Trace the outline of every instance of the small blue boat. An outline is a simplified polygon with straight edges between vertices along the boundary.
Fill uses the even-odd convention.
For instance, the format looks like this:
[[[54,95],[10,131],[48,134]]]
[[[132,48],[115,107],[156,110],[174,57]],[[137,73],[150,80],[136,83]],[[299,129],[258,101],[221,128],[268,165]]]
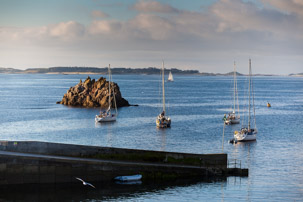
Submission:
[[[141,180],[142,176],[143,175],[137,174],[139,175],[124,176],[118,176],[114,178],[114,180],[126,182],[124,181],[136,181]]]

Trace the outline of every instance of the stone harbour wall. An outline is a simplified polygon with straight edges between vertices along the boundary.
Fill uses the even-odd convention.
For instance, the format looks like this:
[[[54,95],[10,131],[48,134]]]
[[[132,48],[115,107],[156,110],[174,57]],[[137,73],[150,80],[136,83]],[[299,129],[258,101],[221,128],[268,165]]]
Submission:
[[[14,184],[41,183],[53,183],[76,182],[75,176],[90,182],[113,181],[115,176],[140,174],[143,176],[142,180],[151,180],[149,179],[159,180],[182,179],[204,179],[210,177],[223,177],[228,174],[227,163],[227,154],[193,154],[139,150],[78,145],[42,142],[28,141],[0,141],[0,185]]]
[[[88,146],[82,145],[65,144],[57,143],[42,142],[32,141],[0,141],[0,150],[5,151],[28,153],[63,156],[89,158],[96,159],[119,160],[137,162],[163,163],[168,164],[173,164],[190,165],[204,167],[227,168],[227,154],[196,154],[184,153],[168,152],[145,150],[130,149],[107,147]]]

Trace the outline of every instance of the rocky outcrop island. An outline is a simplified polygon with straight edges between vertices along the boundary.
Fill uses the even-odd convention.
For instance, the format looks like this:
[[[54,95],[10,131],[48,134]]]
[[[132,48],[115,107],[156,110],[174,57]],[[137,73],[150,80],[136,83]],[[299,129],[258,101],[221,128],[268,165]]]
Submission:
[[[95,107],[108,108],[109,104],[109,82],[105,78],[101,77],[96,81],[88,77],[84,82],[80,81],[76,86],[70,88],[64,95],[61,101],[58,101],[57,104],[62,104],[72,106],[79,106],[92,108]],[[117,106],[118,107],[130,106],[129,102],[122,97],[118,84],[110,81],[111,93],[111,105],[114,109],[115,105],[114,100],[114,94]]]

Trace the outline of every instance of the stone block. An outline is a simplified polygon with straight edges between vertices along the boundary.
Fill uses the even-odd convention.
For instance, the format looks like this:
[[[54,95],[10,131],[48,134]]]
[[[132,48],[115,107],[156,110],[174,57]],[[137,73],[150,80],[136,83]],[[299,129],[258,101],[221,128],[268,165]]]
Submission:
[[[23,173],[23,165],[21,164],[7,164],[6,168],[7,166],[6,173],[9,175],[19,175]]]
[[[5,172],[7,168],[7,164],[5,163],[0,163],[0,174]]]
[[[37,165],[30,165],[24,164],[23,169],[23,173],[26,174],[34,174],[39,175],[39,166]]]
[[[68,175],[70,176],[72,172],[72,169],[70,165],[65,165],[67,166],[56,166],[55,169],[55,174],[58,175]]]
[[[7,174],[6,177],[7,184],[23,184],[23,175],[21,174],[17,175],[13,174]]]
[[[42,175],[40,174],[39,178],[39,182],[42,183],[55,183],[56,181],[55,174],[42,174]]]
[[[75,167],[77,168],[73,167],[71,170],[71,176],[74,177],[81,176],[85,176],[87,174],[87,170],[86,167]]]
[[[48,175],[46,174],[50,175],[55,174],[56,166],[52,165],[54,166],[40,165],[40,172],[39,170],[40,175]]]
[[[37,184],[35,183],[40,183],[40,178],[39,174],[24,174],[23,177],[23,182],[26,183],[33,183]]]
[[[71,175],[55,175],[55,183],[59,183],[70,182],[72,181],[72,179]]]

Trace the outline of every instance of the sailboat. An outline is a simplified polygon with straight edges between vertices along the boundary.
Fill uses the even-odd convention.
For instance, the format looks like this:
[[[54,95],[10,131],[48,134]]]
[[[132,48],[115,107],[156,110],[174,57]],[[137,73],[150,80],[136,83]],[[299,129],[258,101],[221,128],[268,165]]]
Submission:
[[[234,61],[234,68],[233,77],[234,81],[233,98],[233,103],[232,112],[229,113],[226,119],[224,119],[225,123],[225,124],[229,125],[230,124],[239,124],[240,122],[239,109],[238,92],[237,85],[236,70],[236,66]],[[237,111],[238,113],[236,115],[236,102],[237,104]]]
[[[168,81],[169,82],[173,82],[174,80],[173,81],[173,76],[170,70],[169,74],[167,82]]]
[[[113,89],[113,95],[115,107],[116,113],[112,113],[111,106],[111,80],[112,80],[110,68],[110,64],[109,63],[108,72],[108,77],[109,95],[108,100],[109,106],[107,110],[105,111],[100,111],[100,114],[98,115],[96,115],[95,120],[97,122],[111,122],[116,121],[117,116],[118,114],[117,110],[115,97],[114,88]]]
[[[235,131],[234,133],[234,137],[235,141],[240,141],[238,142],[245,141],[255,141],[256,139],[257,132],[255,114],[254,96],[252,78],[251,63],[251,59],[249,59],[249,79],[248,98],[249,96],[248,105],[248,125],[243,127],[242,127],[240,131]],[[253,112],[254,118],[255,119],[251,120],[251,100],[252,98]],[[254,127],[251,127],[251,122],[254,122]]]
[[[165,84],[164,79],[164,60],[162,63],[162,93],[163,109],[162,113],[159,114],[156,120],[156,123],[157,127],[161,128],[165,128],[170,127],[171,123],[171,119],[169,117],[165,116],[165,91],[164,82]]]

